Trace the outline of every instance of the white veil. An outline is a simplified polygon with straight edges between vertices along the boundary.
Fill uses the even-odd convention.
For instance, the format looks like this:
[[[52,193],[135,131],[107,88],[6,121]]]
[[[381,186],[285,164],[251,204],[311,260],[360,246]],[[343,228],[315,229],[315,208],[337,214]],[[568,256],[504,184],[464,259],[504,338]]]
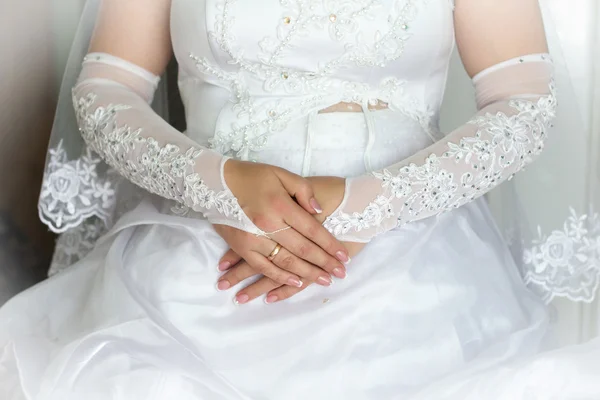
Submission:
[[[558,118],[548,140],[547,148],[538,161],[488,196],[499,226],[505,235],[526,282],[547,302],[556,297],[564,297],[574,301],[592,302],[597,291],[600,274],[600,218],[594,209],[597,204],[598,175],[592,161],[599,149],[593,146],[589,133],[585,129],[571,81],[568,66],[563,55],[560,31],[556,29],[554,22],[558,17],[549,0],[541,0],[552,55],[556,64],[556,81],[559,101]],[[132,206],[143,192],[111,171],[99,158],[87,149],[78,131],[71,100],[71,89],[74,85],[92,33],[100,0],[87,0],[68,62],[61,89],[56,116],[51,135],[39,205],[39,217],[53,231],[60,234],[50,273],[54,273],[72,264],[93,248],[96,239],[112,225],[117,216]],[[167,88],[174,87],[164,80],[155,98],[154,109],[168,120]],[[447,96],[464,97],[465,86],[453,88],[451,84]],[[465,102],[463,123],[473,112]]]
[[[599,149],[593,146],[592,133],[584,124],[582,108],[575,93],[568,62],[562,47],[562,33],[557,23],[561,17],[553,1],[541,1],[550,49],[556,68],[556,82],[559,102],[556,119],[548,138],[546,149],[537,161],[489,196],[491,206],[521,268],[525,282],[548,303],[558,296],[580,302],[593,302],[600,282],[600,221],[597,192],[599,175],[594,165]]]
[[[562,17],[553,0],[540,0],[550,51],[555,63],[555,78],[558,100],[557,116],[549,133],[545,149],[541,156],[524,171],[519,172],[512,180],[501,185],[487,195],[493,214],[510,248],[523,277],[528,286],[548,303],[557,298],[563,298],[575,302],[591,303],[595,298],[600,281],[600,217],[598,213],[598,174],[594,164],[599,154],[599,148],[594,147],[591,132],[585,127],[581,106],[575,93],[568,62],[563,49],[565,32],[560,31],[558,23]],[[449,126],[461,124],[475,112],[473,91],[464,91],[468,82],[459,59],[454,58],[446,98],[453,99],[453,104],[461,104],[460,108],[453,106],[447,118]]]
[[[71,49],[62,82],[54,121],[50,137],[38,207],[40,219],[54,232],[59,234],[49,273],[51,275],[71,265],[84,256],[92,249],[97,239],[110,228],[119,215],[136,206],[142,196],[151,195],[121,177],[113,171],[95,154],[87,148],[79,132],[73,106],[71,90],[75,85],[81,70],[83,58],[87,54],[90,40],[94,29],[101,0],[86,0]],[[154,98],[153,109],[168,121],[169,114],[167,80],[163,78]]]

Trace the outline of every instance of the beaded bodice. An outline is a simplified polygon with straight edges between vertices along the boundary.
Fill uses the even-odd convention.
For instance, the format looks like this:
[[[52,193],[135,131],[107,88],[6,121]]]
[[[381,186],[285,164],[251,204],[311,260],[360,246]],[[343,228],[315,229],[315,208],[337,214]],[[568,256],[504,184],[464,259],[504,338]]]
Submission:
[[[172,40],[180,66],[180,86],[187,111],[188,133],[192,138],[221,152],[245,159],[253,159],[268,143],[270,137],[284,131],[290,122],[340,102],[360,103],[366,111],[371,104],[384,103],[391,109],[405,113],[431,135],[435,134],[449,59],[453,45],[452,3],[446,0],[263,0],[256,2],[229,0],[173,0],[172,12]],[[207,97],[211,104],[206,106]]]

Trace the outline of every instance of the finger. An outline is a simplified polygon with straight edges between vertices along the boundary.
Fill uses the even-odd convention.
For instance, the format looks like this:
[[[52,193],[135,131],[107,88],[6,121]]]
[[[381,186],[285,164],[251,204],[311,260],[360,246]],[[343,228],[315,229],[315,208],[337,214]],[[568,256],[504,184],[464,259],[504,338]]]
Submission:
[[[342,263],[347,264],[351,261],[347,251],[343,245],[313,217],[304,212],[298,205],[293,205],[290,211],[284,214],[284,221],[303,236],[315,243],[319,247]],[[281,232],[284,233],[289,232],[289,230]]]
[[[239,291],[236,295],[234,302],[237,304],[244,304],[250,302],[258,297],[263,295],[274,289],[283,286],[267,277],[263,277],[256,282]]]
[[[299,258],[322,269],[329,274],[341,279],[345,278],[346,274],[346,268],[340,261],[332,257],[321,248],[294,229],[290,229],[273,235],[273,239],[278,242],[287,250]]]
[[[225,271],[235,265],[242,259],[236,252],[231,249],[229,249],[225,254],[219,261],[218,268],[219,271]]]
[[[244,280],[256,275],[257,273],[246,261],[242,260],[242,261],[233,267],[228,270],[224,275],[220,277],[217,283],[217,288],[222,291],[230,289]]]
[[[293,229],[289,229],[272,235],[273,239],[281,244],[282,248],[272,261],[276,266],[312,281],[324,284],[324,280],[329,279],[333,275],[341,279],[345,278],[346,274],[346,268],[338,261],[330,256],[312,242],[301,235]],[[271,254],[276,243],[265,238],[261,238],[258,251],[267,257]],[[319,277],[324,278],[319,281]]]
[[[310,286],[311,282],[304,282],[304,285],[300,288],[285,286],[281,286],[266,294],[265,303],[270,304],[288,299],[293,296],[306,289],[306,287]]]
[[[297,257],[286,249],[282,247],[282,248],[272,261],[277,266],[311,282],[315,282],[322,286],[331,286],[333,282],[330,275],[322,269]]]
[[[315,198],[314,192],[311,184],[305,179],[284,169],[276,169],[275,172],[283,186],[289,194],[291,196],[295,198],[302,208],[311,214],[320,214],[323,212],[322,208]]]
[[[302,287],[302,282],[298,276],[276,266],[264,256],[258,252],[250,251],[244,258],[248,264],[252,266],[256,272],[261,274],[277,282],[282,285],[289,285],[297,287]]]

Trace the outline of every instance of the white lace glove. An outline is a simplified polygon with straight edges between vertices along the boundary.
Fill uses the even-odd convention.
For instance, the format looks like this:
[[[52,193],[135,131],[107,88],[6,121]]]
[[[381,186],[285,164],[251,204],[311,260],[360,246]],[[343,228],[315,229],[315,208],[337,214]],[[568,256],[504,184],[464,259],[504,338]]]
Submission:
[[[479,112],[465,125],[457,129],[438,142],[399,163],[369,174],[347,180],[345,197],[339,207],[324,221],[324,226],[340,240],[366,243],[376,235],[410,222],[432,216],[472,201],[511,177],[534,159],[543,149],[547,129],[555,114],[556,102],[552,80],[553,67],[549,54],[526,56],[504,62],[485,70],[473,78],[476,89]]]
[[[239,206],[238,201],[227,187],[223,175],[223,166],[227,158],[198,144],[173,128],[149,107],[160,78],[146,70],[125,60],[104,53],[93,53],[86,56],[78,83],[73,90],[74,105],[81,134],[89,147],[96,152],[113,168],[136,185],[165,198],[174,200],[203,214],[211,223],[227,225],[255,234],[264,233],[252,223]]]

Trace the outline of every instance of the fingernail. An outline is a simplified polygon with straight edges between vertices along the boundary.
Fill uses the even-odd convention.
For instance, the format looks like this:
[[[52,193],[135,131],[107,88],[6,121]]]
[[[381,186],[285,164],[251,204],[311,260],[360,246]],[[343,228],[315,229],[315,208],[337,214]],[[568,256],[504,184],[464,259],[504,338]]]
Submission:
[[[277,301],[278,299],[279,298],[275,295],[270,295],[265,298],[265,303],[267,304],[271,304]]]
[[[345,264],[349,264],[351,261],[350,257],[344,252],[342,251],[338,251],[336,254],[337,259]]]
[[[317,214],[321,214],[323,211],[321,207],[317,201],[313,198],[311,198],[309,202],[311,206],[317,213]]]
[[[231,265],[231,263],[227,261],[222,261],[218,266],[218,270],[220,271],[224,271],[228,269]]]
[[[231,286],[230,282],[229,282],[226,280],[222,280],[217,283],[217,289],[221,291],[229,289]]]
[[[300,288],[304,285],[303,284],[300,280],[294,278],[290,278],[289,280],[288,278],[288,284],[292,286],[294,286]]]
[[[237,305],[244,304],[248,302],[249,300],[249,296],[245,294],[240,294],[242,295],[237,295],[234,299],[234,303]]]
[[[345,271],[340,268],[336,268],[338,267],[334,268],[333,273],[335,276],[341,279],[344,279],[347,275]]]
[[[318,283],[323,286],[331,286],[333,282],[330,277],[325,278],[327,277],[320,276],[317,280]]]

